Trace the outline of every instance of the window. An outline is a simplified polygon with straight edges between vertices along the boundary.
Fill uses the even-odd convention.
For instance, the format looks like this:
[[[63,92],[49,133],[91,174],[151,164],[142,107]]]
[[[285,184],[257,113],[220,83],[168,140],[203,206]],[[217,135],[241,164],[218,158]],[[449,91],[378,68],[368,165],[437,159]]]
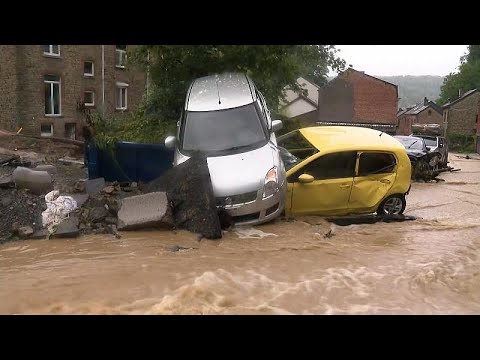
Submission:
[[[367,152],[360,155],[359,162],[358,176],[365,176],[375,174],[379,174],[390,173],[394,170],[396,163],[396,159],[392,154],[384,153]]]
[[[60,56],[60,46],[58,45],[43,45],[43,49],[44,55],[55,56]]]
[[[118,83],[117,82],[116,101],[116,109],[119,110],[123,110],[127,109],[127,90],[128,84]]]
[[[119,68],[125,68],[126,60],[126,45],[116,45],[116,67]]]
[[[45,136],[45,137],[54,135],[53,134],[53,124],[41,124],[41,136]]]
[[[45,95],[45,115],[50,116],[57,116],[61,114],[61,104],[60,97],[61,93],[60,82],[60,77],[53,75],[45,75],[44,79]]]
[[[95,104],[95,93],[92,91],[85,91],[84,94],[84,105],[87,106],[94,106]]]
[[[294,182],[298,181],[298,177],[303,174],[308,174],[312,176],[317,180],[331,179],[348,178],[353,177],[355,172],[356,156],[356,151],[350,151],[348,152],[341,152],[324,155],[306,165],[289,178],[289,182],[293,181]]]
[[[91,61],[85,61],[84,64],[84,76],[91,77],[95,76],[94,75],[94,63]]]

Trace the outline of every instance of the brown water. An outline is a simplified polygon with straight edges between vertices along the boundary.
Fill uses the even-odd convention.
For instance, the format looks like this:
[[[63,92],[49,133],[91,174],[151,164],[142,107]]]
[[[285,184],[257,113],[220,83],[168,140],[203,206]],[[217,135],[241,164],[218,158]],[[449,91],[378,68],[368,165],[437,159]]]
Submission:
[[[125,233],[121,239],[95,236],[71,240],[44,240],[11,242],[0,246],[0,313],[9,314],[327,314],[480,314],[480,161],[458,159],[452,156],[452,164],[463,171],[443,175],[445,183],[414,183],[408,199],[406,213],[424,218],[402,223],[382,223],[342,227],[329,224],[320,218],[311,217],[293,222],[279,222],[256,227],[262,233],[228,232],[221,241],[197,240],[197,236],[186,232],[145,232]],[[174,245],[197,248],[173,253],[167,249]],[[330,229],[335,235],[331,237],[324,236]]]

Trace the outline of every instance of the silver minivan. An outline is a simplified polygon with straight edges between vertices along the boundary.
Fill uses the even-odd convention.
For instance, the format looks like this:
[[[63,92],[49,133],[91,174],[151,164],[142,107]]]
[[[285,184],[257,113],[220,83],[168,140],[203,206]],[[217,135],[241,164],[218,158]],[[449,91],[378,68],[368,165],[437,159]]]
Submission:
[[[272,121],[263,96],[248,76],[241,73],[223,73],[200,78],[193,81],[187,93],[185,105],[180,119],[177,124],[177,135],[167,137],[164,144],[169,148],[175,148],[173,166],[177,165],[187,160],[195,150],[206,154],[217,207],[223,208],[232,216],[235,223],[241,225],[251,225],[263,223],[272,220],[283,212],[286,193],[286,180],[285,169],[277,147],[275,132],[283,127],[280,120]]]

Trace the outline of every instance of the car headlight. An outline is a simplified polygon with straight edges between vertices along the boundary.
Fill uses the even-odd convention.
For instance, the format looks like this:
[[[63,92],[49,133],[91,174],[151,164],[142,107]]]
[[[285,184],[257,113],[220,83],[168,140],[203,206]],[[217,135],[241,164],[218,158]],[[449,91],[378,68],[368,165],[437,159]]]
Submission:
[[[274,194],[279,190],[278,183],[278,179],[277,168],[273,166],[267,173],[265,177],[263,198],[269,197],[270,196]]]

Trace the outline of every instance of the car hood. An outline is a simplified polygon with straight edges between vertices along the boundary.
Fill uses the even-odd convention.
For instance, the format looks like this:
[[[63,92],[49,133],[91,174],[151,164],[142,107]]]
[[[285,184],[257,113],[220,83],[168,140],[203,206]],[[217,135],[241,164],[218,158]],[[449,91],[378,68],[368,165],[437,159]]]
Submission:
[[[224,156],[217,156],[207,157],[207,161],[211,178],[214,194],[216,197],[236,195],[256,191],[263,188],[266,174],[272,167],[276,166],[280,172],[280,159],[277,148],[270,142],[260,148],[241,153],[237,153]],[[182,156],[176,161],[180,163],[187,160],[187,156]]]
[[[419,158],[426,155],[428,153],[422,150],[408,149],[406,149],[406,150],[407,154],[412,157]]]

